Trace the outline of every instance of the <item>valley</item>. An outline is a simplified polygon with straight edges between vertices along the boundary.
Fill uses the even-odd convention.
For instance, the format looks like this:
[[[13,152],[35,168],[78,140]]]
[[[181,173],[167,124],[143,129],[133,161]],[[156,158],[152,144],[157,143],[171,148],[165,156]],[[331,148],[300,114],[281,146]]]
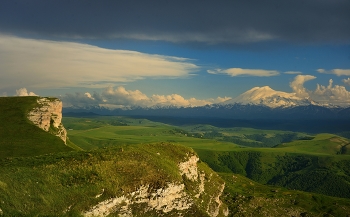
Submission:
[[[75,118],[69,117],[64,120],[65,125],[73,128],[69,133],[69,138],[75,143],[86,149],[93,149],[116,145],[126,145],[144,143],[165,142],[184,145],[195,150],[202,161],[206,162],[215,172],[231,172],[244,175],[263,184],[276,185],[293,189],[315,192],[338,197],[350,198],[350,174],[347,170],[350,158],[350,152],[347,151],[350,146],[349,140],[333,134],[313,134],[276,130],[263,130],[248,128],[220,128],[207,125],[188,125],[181,127],[151,121],[144,119],[137,119],[122,117],[103,117]]]

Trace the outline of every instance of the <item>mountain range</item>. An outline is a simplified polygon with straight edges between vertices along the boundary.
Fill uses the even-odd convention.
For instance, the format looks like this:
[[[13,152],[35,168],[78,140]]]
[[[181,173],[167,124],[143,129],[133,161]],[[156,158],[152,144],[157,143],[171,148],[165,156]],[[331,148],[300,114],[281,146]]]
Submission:
[[[350,119],[350,106],[348,107],[317,102],[309,98],[303,98],[299,97],[294,93],[288,93],[274,90],[268,86],[262,87],[255,87],[249,90],[235,98],[221,103],[202,106],[192,107],[165,106],[159,105],[151,107],[143,107],[137,106],[113,109],[104,105],[85,107],[65,107],[63,110],[64,113],[75,113],[88,112],[103,115],[130,115],[153,116],[193,117],[223,118],[238,119]]]

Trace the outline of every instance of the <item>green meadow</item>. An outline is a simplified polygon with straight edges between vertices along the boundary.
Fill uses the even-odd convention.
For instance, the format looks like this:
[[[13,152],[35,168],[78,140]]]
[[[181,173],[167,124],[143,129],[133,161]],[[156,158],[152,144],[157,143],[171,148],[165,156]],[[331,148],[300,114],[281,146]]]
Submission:
[[[250,128],[220,128],[208,125],[193,125],[177,126],[141,119],[114,116],[81,118],[67,117],[62,121],[68,130],[68,135],[71,141],[85,150],[89,150],[118,145],[147,144],[161,142],[183,145],[194,149],[202,160],[217,172],[239,174],[265,185],[272,185],[344,198],[350,198],[350,157],[348,149],[350,144],[348,139],[332,134],[320,134],[312,135],[301,132],[296,132],[276,130],[262,130]],[[240,138],[236,144],[229,138]],[[241,141],[247,142],[248,146],[242,145]],[[268,141],[275,145],[267,146]]]
[[[193,134],[181,128],[165,124],[150,121],[143,119],[134,119],[122,117],[106,117],[84,118],[75,118],[69,117],[63,119],[63,124],[68,130],[68,136],[71,141],[83,149],[87,150],[110,146],[124,144],[124,145],[133,144],[145,144],[159,142],[166,142],[184,145],[195,149],[205,148],[203,149],[228,151],[239,147],[235,144],[229,142],[198,138]]]

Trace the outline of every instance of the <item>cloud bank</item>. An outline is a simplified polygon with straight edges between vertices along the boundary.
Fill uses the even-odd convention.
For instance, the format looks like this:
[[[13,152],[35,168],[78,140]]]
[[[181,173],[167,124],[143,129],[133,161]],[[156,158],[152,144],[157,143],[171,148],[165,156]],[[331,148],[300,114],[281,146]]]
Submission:
[[[248,76],[267,77],[279,75],[279,72],[275,70],[254,69],[250,69],[234,68],[230,68],[228,69],[223,69],[207,70],[208,73],[213,74],[226,74],[232,77],[239,76]]]
[[[191,98],[187,99],[182,96],[178,94],[165,95],[161,95],[155,94],[151,96],[147,96],[147,95],[138,90],[128,90],[121,86],[115,88],[111,86],[109,86],[100,93],[84,93],[66,94],[65,96],[61,97],[65,107],[78,106],[76,107],[97,106],[101,106],[109,108],[120,108],[140,106],[141,107],[168,106],[183,107],[187,107],[202,106],[210,104],[223,102],[232,98],[228,97],[220,97],[201,100],[202,99]]]
[[[20,86],[24,86],[32,88],[51,88],[74,87],[86,87],[90,88],[99,87],[105,87],[109,85],[115,85],[116,82],[127,82],[147,78],[173,78],[188,77],[200,68],[194,64],[189,59],[177,57],[158,55],[154,55],[132,51],[124,50],[111,50],[85,44],[78,43],[28,39],[0,35],[0,69],[1,73],[0,86],[4,89],[13,89]]]
[[[316,88],[314,91],[306,89],[304,86],[304,83],[310,80],[316,79],[316,76],[306,75],[299,75],[289,84],[295,94],[299,97],[304,98],[309,98],[313,100],[322,104],[332,104],[342,106],[350,106],[350,93],[344,86],[338,85],[333,85],[333,80],[330,78],[328,86],[317,84]],[[343,78],[343,82],[346,83],[350,79],[344,80]]]
[[[230,44],[241,44],[261,42],[275,40],[296,43],[308,43],[312,44],[316,42],[327,43],[331,42],[340,43],[350,43],[350,1],[344,0],[321,1],[317,0],[279,0],[263,1],[259,0],[241,1],[223,1],[183,0],[171,1],[155,0],[150,2],[142,0],[128,1],[105,1],[85,0],[83,5],[79,2],[73,2],[69,0],[51,1],[42,0],[22,1],[0,1],[0,29],[3,33],[16,34],[28,34],[52,36],[67,38],[102,38],[106,39],[117,38],[145,40],[161,40],[179,43]]]
[[[100,106],[112,109],[119,108],[142,107],[170,106],[179,107],[191,107],[209,105],[224,102],[233,98],[230,97],[220,97],[207,99],[185,98],[178,94],[163,95],[155,94],[148,96],[139,90],[127,90],[124,86],[115,87],[109,86],[99,93],[96,92],[92,93],[87,92],[83,93],[67,94],[61,97],[65,107],[72,107],[70,106],[79,107]],[[310,90],[304,87],[305,82],[316,79],[316,77],[311,75],[297,75],[289,85],[292,90],[292,94],[301,98],[307,98],[322,104],[331,104],[341,106],[350,106],[350,93],[344,86],[338,85],[333,85],[333,80],[330,78],[328,86],[317,84],[315,90]],[[342,80],[345,83],[350,83],[350,78]]]

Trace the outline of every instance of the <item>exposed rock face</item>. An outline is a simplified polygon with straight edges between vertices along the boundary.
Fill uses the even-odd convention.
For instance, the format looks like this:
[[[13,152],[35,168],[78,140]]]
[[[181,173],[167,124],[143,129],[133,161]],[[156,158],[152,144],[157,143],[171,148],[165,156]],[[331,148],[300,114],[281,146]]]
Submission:
[[[142,212],[146,213],[150,211],[155,211],[164,217],[170,212],[172,217],[176,212],[175,216],[183,216],[183,214],[193,206],[196,206],[200,209],[205,211],[210,217],[222,216],[226,216],[229,214],[226,206],[221,202],[220,197],[224,189],[225,183],[218,183],[217,180],[212,181],[217,174],[207,174],[199,168],[197,164],[199,159],[196,155],[187,155],[187,160],[178,164],[179,174],[189,181],[182,183],[169,183],[165,186],[156,190],[147,185],[141,185],[136,191],[125,194],[118,197],[111,198],[100,202],[87,211],[82,213],[85,216],[107,216],[112,213],[118,214],[118,216],[133,216],[133,208],[136,205],[141,205]],[[141,215],[139,212],[137,215]]]
[[[199,159],[197,156],[194,155],[190,157],[188,161],[183,162],[179,164],[179,168],[180,172],[181,175],[185,175],[189,180],[194,181],[198,179],[197,163]]]
[[[59,137],[66,143],[67,133],[61,122],[62,118],[62,103],[59,99],[53,98],[40,98],[36,101],[39,105],[39,106],[30,111],[28,115],[28,119],[34,123],[35,125],[44,130]]]
[[[143,203],[147,204],[146,212],[150,210],[156,210],[164,212],[162,213],[167,213],[173,210],[184,210],[190,208],[192,204],[191,200],[188,195],[184,191],[184,184],[177,185],[173,183],[169,183],[167,187],[158,189],[156,191],[150,192],[149,186],[141,186],[137,191],[127,194],[129,195],[109,199],[101,202],[95,206],[90,210],[84,213],[85,216],[106,216],[113,212],[118,211],[119,215],[126,216],[132,216],[132,211],[130,205]]]

